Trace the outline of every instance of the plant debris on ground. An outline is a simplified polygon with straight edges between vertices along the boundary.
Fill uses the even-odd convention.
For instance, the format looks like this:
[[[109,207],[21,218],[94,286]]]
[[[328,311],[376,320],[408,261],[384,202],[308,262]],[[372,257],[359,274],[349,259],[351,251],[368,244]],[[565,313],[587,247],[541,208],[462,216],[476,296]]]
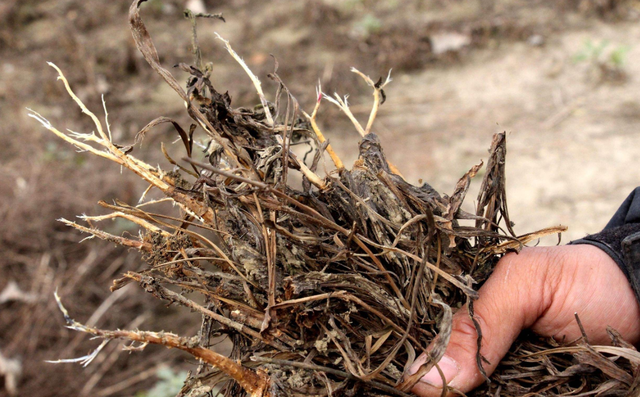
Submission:
[[[157,298],[186,308],[203,319],[198,335],[182,336],[160,331],[104,330],[75,321],[62,305],[70,296],[56,298],[70,328],[102,338],[102,343],[88,356],[57,361],[89,364],[112,339],[130,340],[127,350],[141,350],[150,343],[183,350],[198,359],[199,365],[190,373],[179,395],[192,397],[218,393],[228,396],[299,396],[410,395],[412,387],[443,355],[450,336],[452,314],[466,303],[472,308],[478,287],[488,278],[499,257],[545,235],[565,230],[559,226],[517,237],[508,214],[505,186],[506,134],[494,135],[474,214],[460,209],[470,184],[483,165],[475,165],[458,181],[451,195],[440,194],[426,183],[417,187],[405,181],[396,167],[388,162],[373,127],[378,109],[386,100],[384,89],[390,78],[375,80],[354,69],[373,90],[373,106],[365,126],[350,111],[346,97],[325,95],[319,86],[316,107],[306,114],[278,75],[278,61],[268,77],[278,85],[273,100],[268,100],[258,79],[222,37],[220,41],[250,77],[261,103],[254,107],[233,107],[230,95],[211,83],[211,65],[203,62],[196,34],[196,17],[223,18],[219,15],[186,14],[192,21],[194,65],[175,65],[190,74],[185,90],[163,65],[138,11],[143,0],[134,0],[130,9],[130,26],[138,49],[151,66],[184,101],[193,123],[187,129],[168,117],[154,119],[138,133],[137,142],[159,123],[172,123],[185,147],[184,159],[173,159],[162,145],[171,171],[150,165],[132,155],[135,147],[113,143],[105,106],[104,123],[75,95],[61,71],[52,63],[69,94],[95,124],[95,133],[61,132],[33,110],[30,115],[56,135],[80,149],[112,161],[142,177],[149,185],[139,204],[99,202],[112,213],[100,216],[81,216],[87,225],[61,220],[84,233],[140,251],[146,265],[113,281],[113,292],[133,282]],[[506,395],[638,395],[640,354],[611,329],[612,346],[591,346],[586,339],[561,342],[523,334],[488,381],[473,394]],[[350,168],[341,161],[315,120],[323,99],[341,108],[360,134],[359,157]],[[141,226],[139,238],[111,234],[94,226],[96,222],[122,218]],[[216,352],[213,339],[223,335],[233,344],[230,358]],[[407,368],[430,346],[429,359],[414,375],[407,375]],[[173,217],[149,208],[167,200],[180,209]],[[336,169],[320,175],[326,152]],[[145,199],[151,189],[163,192],[165,199]],[[199,152],[197,133],[206,136],[204,156]],[[309,148],[304,156],[296,155],[293,148],[301,144]],[[482,372],[483,357],[478,353],[477,363]]]

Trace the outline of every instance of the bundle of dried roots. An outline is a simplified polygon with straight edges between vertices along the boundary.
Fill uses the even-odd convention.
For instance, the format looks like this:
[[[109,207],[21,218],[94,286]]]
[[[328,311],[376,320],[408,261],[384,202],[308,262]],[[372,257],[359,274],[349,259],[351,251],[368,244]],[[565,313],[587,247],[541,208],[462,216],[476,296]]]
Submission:
[[[70,95],[95,124],[97,133],[62,133],[36,112],[30,114],[52,132],[79,149],[108,159],[136,174],[167,198],[135,205],[99,203],[114,212],[104,216],[83,216],[88,226],[61,220],[87,234],[140,250],[146,264],[140,271],[127,273],[113,283],[113,291],[133,281],[155,297],[187,308],[203,318],[200,334],[187,338],[164,332],[110,331],[88,327],[70,318],[59,300],[69,327],[102,338],[103,342],[91,355],[73,360],[88,364],[108,341],[118,338],[132,341],[131,349],[140,349],[150,343],[184,350],[200,360],[200,366],[188,378],[180,395],[196,397],[209,392],[227,396],[348,395],[407,395],[422,374],[431,369],[443,354],[450,336],[452,313],[466,303],[472,305],[478,287],[489,275],[500,256],[546,234],[561,232],[561,226],[522,236],[514,235],[505,197],[505,134],[495,135],[474,214],[460,209],[471,181],[483,164],[475,165],[461,178],[450,196],[441,195],[427,184],[418,187],[407,183],[387,160],[372,127],[389,78],[376,82],[354,69],[374,91],[373,107],[366,126],[360,125],[349,109],[346,99],[324,96],[319,89],[317,103],[311,114],[304,113],[275,70],[269,76],[278,86],[274,101],[267,101],[259,81],[224,39],[225,47],[247,72],[257,91],[262,106],[253,109],[232,107],[230,95],[220,93],[209,80],[210,68],[203,64],[195,33],[196,15],[192,15],[195,65],[178,65],[190,74],[185,92],[167,69],[161,67],[155,48],[138,12],[141,1],[135,0],[130,10],[130,25],[138,48],[148,62],[184,101],[193,123],[187,132],[175,121],[162,117],[152,121],[139,134],[138,139],[158,123],[171,122],[186,148],[185,158],[177,162],[164,152],[173,169],[166,172],[132,156],[132,148],[113,143],[107,119],[104,125],[74,94],[61,71],[53,64]],[[589,346],[584,339],[564,346],[532,336],[521,338],[481,392],[508,395],[537,394],[541,395],[619,393],[638,385],[637,376],[640,355],[613,335],[618,346],[604,347]],[[340,107],[361,135],[359,159],[347,169],[325,139],[315,120],[322,98]],[[112,235],[93,226],[95,222],[122,217],[141,226],[140,239]],[[234,344],[230,359],[210,350],[212,337],[223,334]],[[311,142],[313,156],[308,163],[294,154],[290,145],[301,137]],[[146,210],[157,201],[169,201],[179,207],[179,215],[171,216]],[[407,367],[432,344],[428,359],[415,376],[407,376]],[[196,129],[206,134],[207,149],[198,161],[193,139]],[[336,169],[321,177],[316,170],[326,151]],[[302,179],[298,188],[290,181]]]

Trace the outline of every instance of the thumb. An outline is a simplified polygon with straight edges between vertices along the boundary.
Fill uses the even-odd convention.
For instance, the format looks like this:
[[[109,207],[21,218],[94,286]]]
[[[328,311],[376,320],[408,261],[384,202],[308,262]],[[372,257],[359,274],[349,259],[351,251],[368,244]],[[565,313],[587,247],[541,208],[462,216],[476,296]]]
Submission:
[[[518,254],[508,254],[500,260],[493,273],[479,291],[479,297],[473,304],[475,320],[479,323],[482,334],[481,354],[487,361],[483,361],[483,367],[488,377],[493,372],[512,344],[522,330],[532,325],[549,304],[549,281],[548,251],[543,248],[525,248]],[[482,384],[485,380],[478,368],[477,362],[478,336],[474,324],[469,315],[468,307],[466,305],[453,316],[450,340],[444,355],[438,364],[449,386],[465,393]],[[435,366],[413,387],[412,392],[420,396],[441,396],[443,384],[441,374]],[[416,359],[408,372],[415,373],[426,360],[424,353]]]

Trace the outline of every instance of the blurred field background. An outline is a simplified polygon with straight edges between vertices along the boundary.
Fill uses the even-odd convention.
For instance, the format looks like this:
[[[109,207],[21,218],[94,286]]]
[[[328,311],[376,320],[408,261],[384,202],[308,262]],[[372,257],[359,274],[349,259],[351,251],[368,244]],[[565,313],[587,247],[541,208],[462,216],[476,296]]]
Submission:
[[[393,68],[391,85],[374,127],[391,162],[413,183],[428,182],[440,192],[451,193],[458,178],[487,154],[493,132],[508,131],[507,186],[511,217],[519,234],[558,224],[570,226],[563,242],[600,230],[625,196],[640,183],[640,29],[640,2],[620,0],[312,0],[306,1],[206,0],[189,2],[189,6],[224,15],[227,21],[199,20],[199,38],[205,60],[214,63],[213,83],[219,91],[229,90],[235,105],[252,106],[259,103],[249,79],[214,37],[216,31],[229,41],[262,81],[269,98],[277,87],[265,77],[273,68],[272,53],[280,63],[279,73],[306,111],[312,109],[318,80],[326,93],[349,94],[354,115],[365,121],[372,101],[369,89],[349,70],[352,65],[375,79]],[[1,0],[0,5],[0,297],[0,395],[41,396],[171,396],[193,364],[182,354],[155,347],[131,355],[121,352],[121,345],[111,344],[86,370],[75,364],[51,365],[42,360],[77,357],[86,354],[94,344],[66,328],[51,296],[56,287],[76,319],[105,328],[163,329],[191,336],[201,327],[131,286],[110,294],[110,280],[124,271],[143,266],[136,253],[96,241],[77,243],[84,237],[55,221],[84,213],[100,214],[96,201],[119,199],[134,205],[146,187],[132,175],[124,174],[107,161],[76,152],[26,116],[28,107],[41,113],[60,129],[88,131],[92,125],[69,98],[46,61],[54,62],[64,71],[77,94],[98,115],[104,93],[115,141],[127,146],[146,123],[162,114],[189,125],[181,100],[146,64],[133,45],[127,22],[128,1],[90,2],[75,0]],[[166,68],[181,62],[192,63],[189,21],[182,16],[187,0],[152,0],[143,6],[143,15]],[[344,115],[326,101],[322,106],[319,123],[345,163],[355,160],[358,135]],[[170,169],[158,150],[160,142],[171,143],[176,133],[161,125],[149,133],[136,155]],[[129,224],[117,222],[107,226],[112,233],[138,233]],[[179,157],[180,145],[168,145]],[[174,69],[179,81],[187,75]]]

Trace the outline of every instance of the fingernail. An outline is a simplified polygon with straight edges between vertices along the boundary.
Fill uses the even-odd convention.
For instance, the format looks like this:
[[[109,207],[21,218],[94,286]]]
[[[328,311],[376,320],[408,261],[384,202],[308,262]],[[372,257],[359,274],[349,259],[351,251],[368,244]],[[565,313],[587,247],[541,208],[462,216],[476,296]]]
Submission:
[[[460,369],[456,361],[447,356],[443,356],[441,360],[438,363],[438,365],[442,371],[447,382],[449,385],[453,379],[458,375]],[[443,388],[442,377],[435,365],[429,372],[420,379],[420,382],[426,383],[439,388]]]

